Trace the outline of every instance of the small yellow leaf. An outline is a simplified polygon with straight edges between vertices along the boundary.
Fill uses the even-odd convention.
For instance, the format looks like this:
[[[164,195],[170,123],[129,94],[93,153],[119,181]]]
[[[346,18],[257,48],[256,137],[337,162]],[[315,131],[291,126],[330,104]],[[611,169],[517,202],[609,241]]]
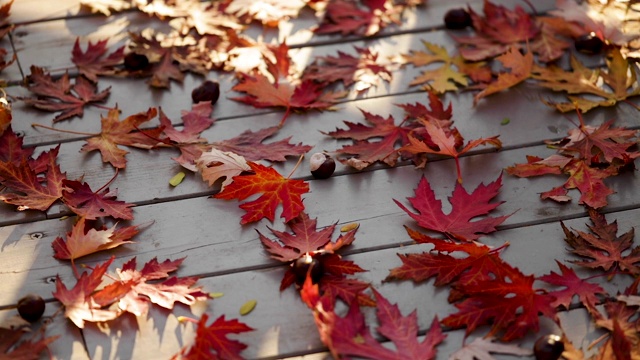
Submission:
[[[209,294],[210,298],[219,298],[225,295],[224,294],[223,292],[212,292],[210,293]]]
[[[359,223],[351,223],[345,225],[340,228],[340,232],[348,232],[356,229],[359,227]]]
[[[180,184],[184,179],[186,175],[184,172],[180,172],[178,173],[170,179],[169,184],[175,187],[176,186]]]
[[[240,307],[240,315],[244,316],[245,315],[249,314],[254,309],[257,304],[257,300],[250,300],[246,302]]]

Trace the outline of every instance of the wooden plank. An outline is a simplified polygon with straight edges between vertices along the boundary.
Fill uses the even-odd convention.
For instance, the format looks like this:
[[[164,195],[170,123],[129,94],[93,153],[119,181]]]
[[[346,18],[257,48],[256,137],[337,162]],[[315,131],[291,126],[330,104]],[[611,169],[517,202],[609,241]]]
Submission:
[[[279,222],[241,226],[238,220],[243,212],[236,203],[198,197],[192,199],[142,206],[135,209],[136,225],[155,220],[153,225],[137,237],[137,243],[108,252],[87,257],[81,261],[92,265],[113,255],[119,258],[138,256],[141,263],[157,256],[161,259],[189,256],[181,271],[183,275],[221,274],[274,266],[274,262],[266,258],[254,228],[268,234],[265,224],[281,230],[284,226]],[[336,221],[343,223],[357,222],[361,223],[356,244],[349,250],[356,252],[399,246],[409,241],[401,226],[415,224],[391,199],[402,201],[412,195],[422,174],[408,167],[391,170],[335,177],[329,181],[312,181],[311,192],[304,197],[308,214],[319,219],[318,226],[326,226]],[[20,287],[39,293],[49,293],[54,287],[50,280],[58,273],[65,283],[72,283],[74,278],[69,265],[53,259],[49,245],[55,237],[63,235],[71,225],[70,221],[51,220],[2,228],[5,235],[3,250],[0,254],[0,263],[10,264],[0,274],[0,280],[7,289],[0,297],[0,305],[15,303]],[[584,215],[584,208],[575,203],[560,205],[539,200],[536,194],[552,187],[558,179],[521,179],[505,176],[503,188],[497,199],[506,201],[493,215],[513,214],[503,225],[507,228],[531,229],[528,225],[547,224],[559,232],[558,220]],[[518,154],[517,158],[524,158],[525,150],[470,157],[463,160],[463,169],[472,164],[485,167],[483,173],[470,173],[465,179],[465,185],[469,190],[481,182],[492,181],[499,172],[505,162],[499,160],[502,154]],[[439,161],[429,165],[426,174],[438,198],[443,199],[450,195],[455,181],[453,161]],[[618,193],[610,197],[611,205],[609,211],[637,208],[638,200],[634,190],[638,185],[634,174],[627,174],[616,188]],[[623,219],[637,219],[637,210],[619,213],[621,230],[628,228]],[[38,240],[24,241],[25,234],[44,233]],[[449,204],[444,200],[443,211],[448,212]],[[530,257],[523,262],[531,261]]]
[[[50,351],[51,359],[58,359],[62,360],[69,359],[78,360],[89,359],[89,356],[84,346],[84,342],[81,331],[59,313],[53,318],[54,313],[59,310],[59,306],[57,302],[53,303],[47,303],[45,312],[40,320],[33,325],[32,329],[40,329],[44,322],[48,322],[43,335],[47,337],[59,336],[60,337],[48,346]],[[16,309],[5,309],[0,311],[0,326],[9,324],[15,322],[18,315]],[[42,359],[49,359],[49,356],[41,356]],[[48,354],[44,351],[43,355]]]

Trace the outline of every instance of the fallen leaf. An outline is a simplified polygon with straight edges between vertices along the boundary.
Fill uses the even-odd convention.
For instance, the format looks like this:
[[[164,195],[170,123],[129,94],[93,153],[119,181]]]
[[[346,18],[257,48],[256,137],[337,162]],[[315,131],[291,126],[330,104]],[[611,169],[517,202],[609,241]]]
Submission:
[[[271,27],[277,27],[280,22],[288,20],[292,18],[296,18],[301,10],[306,6],[306,1],[300,0],[233,0],[226,5],[225,12],[229,13],[241,18],[246,17],[250,20],[260,21],[263,25]]]
[[[269,143],[264,143],[265,140],[277,134],[281,128],[274,126],[255,131],[247,130],[235,137],[230,139],[214,142],[210,145],[219,150],[225,152],[231,152],[244,157],[247,161],[257,161],[261,160],[276,161],[286,161],[286,156],[299,156],[311,150],[312,146],[301,144],[303,143],[291,144],[290,141],[291,137]]]
[[[95,43],[88,42],[87,50],[83,52],[80,46],[80,38],[78,36],[73,48],[71,61],[76,65],[80,73],[93,82],[98,83],[98,75],[114,75],[117,71],[115,66],[120,65],[124,59],[124,46],[120,47],[106,57],[108,39],[100,40]]]
[[[102,130],[100,134],[86,140],[87,143],[81,148],[81,152],[89,152],[95,150],[99,150],[102,156],[103,162],[107,162],[116,168],[123,169],[126,167],[126,162],[125,155],[129,152],[118,147],[118,145],[122,145],[146,149],[151,149],[161,144],[159,137],[163,130],[163,127],[141,131],[135,131],[144,123],[151,120],[157,113],[156,108],[150,108],[147,112],[143,112],[129,116],[123,120],[119,120],[119,111],[117,108],[109,110],[107,117],[101,117]]]
[[[314,31],[319,34],[326,34],[339,33],[343,36],[352,34],[357,35],[371,36],[376,34],[385,27],[393,23],[400,24],[400,15],[402,11],[402,6],[395,6],[392,1],[382,0],[371,0],[362,2],[367,8],[360,8],[357,2],[342,0],[329,1],[323,20]]]
[[[231,152],[224,152],[214,148],[201,154],[196,163],[197,168],[201,171],[203,180],[207,181],[209,186],[213,186],[218,179],[225,178],[221,185],[220,191],[223,191],[225,187],[233,182],[233,178],[241,174],[241,173],[251,171],[251,169],[247,162],[243,157]]]
[[[257,304],[257,301],[255,300],[249,300],[243,304],[240,308],[239,312],[241,316],[244,316],[249,314],[249,313],[253,311]]]
[[[184,179],[186,175],[184,172],[180,172],[175,175],[169,180],[169,184],[174,187],[178,186]]]
[[[66,240],[61,237],[57,237],[52,243],[52,247],[54,251],[54,258],[61,260],[69,260],[73,261],[78,258],[101,251],[115,248],[123,244],[134,243],[130,239],[139,233],[139,226],[128,226],[119,228],[115,225],[108,229],[96,229],[89,223],[87,223],[85,217],[80,217],[73,227],[71,231],[67,233]]]
[[[77,77],[73,86],[71,85],[68,73],[65,73],[59,80],[53,80],[49,74],[45,73],[43,69],[35,66],[31,66],[31,73],[28,77],[29,82],[26,86],[29,91],[36,95],[36,97],[16,97],[20,100],[39,109],[54,112],[62,111],[54,117],[54,123],[77,116],[82,117],[85,106],[103,101],[110,95],[110,87],[97,94],[97,88],[83,76]]]
[[[10,191],[5,191],[0,194],[0,200],[10,204],[17,205],[20,212],[29,209],[45,211],[56,201],[62,196],[63,188],[63,182],[66,178],[66,173],[62,173],[57,162],[57,157],[59,150],[59,146],[40,155],[41,162],[45,167],[34,171],[28,159],[23,157],[18,166],[12,162],[0,162],[0,184],[7,187]],[[38,176],[41,172],[44,178]]]
[[[309,191],[308,183],[301,180],[295,180],[282,177],[276,170],[257,163],[247,162],[254,174],[248,175],[241,175],[233,177],[233,182],[226,186],[224,190],[214,196],[215,198],[229,200],[234,199],[243,200],[255,194],[262,194],[258,199],[241,204],[240,208],[247,212],[241,219],[241,224],[245,224],[266,218],[274,222],[276,208],[281,204],[283,208],[281,217],[287,222],[296,217],[304,208],[301,195]]]
[[[236,319],[226,320],[224,314],[207,326],[208,314],[203,314],[197,324],[195,341],[193,345],[183,347],[180,352],[172,357],[172,360],[220,359],[238,360],[243,358],[240,355],[241,351],[245,349],[247,345],[236,340],[228,339],[228,334],[238,334],[255,330]]]
[[[116,200],[117,190],[111,191],[107,188],[98,190],[100,192],[93,192],[88,184],[73,180],[65,180],[62,181],[62,200],[74,213],[89,220],[94,220],[101,217],[111,216],[117,219],[128,220],[132,220],[133,216],[131,208],[134,204]]]
[[[48,351],[47,346],[58,338],[60,337],[60,335],[44,338],[38,340],[32,339],[20,341],[24,334],[30,334],[30,332],[24,329],[8,329],[0,327],[0,360],[24,360],[39,359],[42,352],[44,351]]]
[[[511,47],[503,54],[496,58],[504,67],[509,69],[509,72],[501,72],[498,76],[497,80],[488,84],[485,88],[474,96],[474,105],[477,105],[479,100],[490,95],[510,88],[522,82],[531,76],[531,74],[533,67],[533,55],[530,51],[525,54],[521,54],[520,51],[513,47]]]
[[[549,294],[556,298],[552,304],[554,307],[563,306],[567,311],[572,303],[573,296],[577,295],[581,303],[591,312],[596,311],[594,306],[600,304],[597,295],[605,295],[609,294],[600,286],[589,282],[584,279],[579,278],[576,274],[574,270],[556,260],[557,265],[560,269],[561,275],[552,271],[548,274],[540,277],[538,279],[547,283],[557,286],[565,287],[565,289],[549,291]]]
[[[497,196],[502,183],[501,174],[495,181],[487,185],[481,184],[469,195],[460,183],[456,183],[453,194],[449,199],[453,210],[447,215],[443,214],[441,201],[435,198],[435,194],[426,178],[421,179],[415,191],[415,196],[408,199],[412,207],[419,212],[414,214],[401,203],[394,199],[395,203],[412,217],[421,227],[442,233],[450,238],[462,241],[477,241],[482,234],[487,234],[496,231],[496,227],[506,220],[510,215],[495,217],[486,216],[476,221],[471,221],[477,217],[486,215],[504,202],[489,202]]]
[[[570,251],[576,255],[581,257],[585,260],[576,260],[572,262],[578,265],[589,268],[594,269],[600,268],[606,272],[617,273],[619,272],[634,275],[640,274],[640,246],[633,247],[634,230],[633,228],[626,233],[618,237],[617,234],[618,227],[617,222],[607,223],[605,216],[590,208],[589,213],[592,225],[588,225],[589,233],[575,230],[573,232],[561,223],[565,236],[565,240],[572,249]]]

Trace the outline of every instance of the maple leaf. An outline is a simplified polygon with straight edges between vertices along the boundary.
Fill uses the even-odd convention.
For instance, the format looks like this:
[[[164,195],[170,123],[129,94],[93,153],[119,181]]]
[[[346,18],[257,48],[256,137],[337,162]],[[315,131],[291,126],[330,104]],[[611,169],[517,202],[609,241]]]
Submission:
[[[440,67],[424,71],[409,83],[410,86],[423,85],[424,89],[433,91],[439,94],[449,91],[456,91],[461,87],[465,87],[469,86],[469,79],[482,83],[489,82],[492,76],[490,69],[485,62],[471,63],[466,63],[461,56],[451,57],[444,47],[423,40],[422,42],[427,51],[412,51],[408,54],[402,54],[399,61],[403,64],[410,63],[417,67],[425,66],[437,63],[443,63]]]
[[[115,200],[117,195],[117,190],[111,191],[107,188],[98,190],[98,192],[93,192],[88,184],[72,180],[62,180],[62,200],[73,212],[82,217],[91,220],[106,216],[111,216],[117,219],[130,220],[134,219],[130,208],[135,205],[120,201]]]
[[[197,167],[201,172],[203,180],[207,181],[210,187],[219,179],[224,177],[226,179],[221,183],[220,191],[223,191],[225,187],[233,182],[233,177],[242,174],[240,173],[251,171],[251,170],[245,158],[232,152],[224,152],[214,148],[201,154],[196,163]]]
[[[441,201],[435,198],[435,194],[426,178],[422,177],[415,191],[415,196],[407,199],[418,213],[413,213],[401,203],[394,199],[395,203],[412,217],[421,227],[442,233],[451,238],[463,241],[477,241],[482,234],[486,234],[496,231],[496,227],[506,220],[510,215],[495,217],[486,217],[480,220],[470,221],[477,217],[487,214],[504,202],[489,202],[497,196],[502,183],[502,174],[496,180],[486,185],[481,183],[470,195],[460,183],[456,183],[455,189],[449,200],[452,206],[451,212],[447,215],[443,214]]]
[[[0,97],[0,138],[4,133],[10,126],[12,118],[12,114],[11,107],[9,103],[5,97]]]
[[[615,273],[620,272],[627,273],[636,276],[640,273],[640,246],[632,247],[634,235],[634,230],[633,228],[626,233],[618,237],[617,234],[618,227],[616,222],[608,223],[603,215],[592,209],[589,209],[589,214],[592,225],[588,225],[590,233],[574,230],[576,232],[571,231],[562,223],[561,223],[565,236],[565,240],[572,248],[571,252],[586,259],[573,261],[575,264],[593,269],[600,268],[607,272]],[[622,254],[630,249],[631,250],[627,255]]]
[[[538,80],[538,85],[556,91],[567,92],[569,102],[562,102],[558,103],[548,100],[546,104],[562,112],[579,110],[584,113],[594,108],[612,106],[631,97],[640,95],[640,86],[637,81],[636,66],[631,59],[625,59],[618,48],[614,47],[608,51],[606,59],[607,70],[591,69],[580,63],[575,57],[571,58],[572,71],[566,71],[557,67],[548,67],[544,68],[536,66],[532,72],[532,78]],[[584,97],[574,96],[576,94],[582,94],[593,95],[604,100],[593,100]]]
[[[314,317],[321,339],[328,347],[335,358],[354,356],[365,358],[384,360],[415,359],[434,359],[436,355],[435,347],[446,338],[439,325],[437,318],[434,318],[426,335],[422,341],[417,341],[418,331],[417,316],[415,311],[406,316],[402,315],[397,305],[393,305],[378,292],[374,290],[374,294],[376,298],[378,324],[377,331],[395,345],[395,349],[385,347],[371,334],[364,317],[356,301],[351,303],[347,314],[343,317],[338,316],[334,311],[332,302],[328,302],[326,297],[320,297],[317,285],[306,282],[301,292],[302,299],[314,312]]]
[[[124,46],[120,47],[106,57],[103,58],[107,51],[107,45],[108,39],[100,40],[94,44],[89,40],[86,52],[83,52],[80,46],[80,38],[77,37],[73,48],[71,61],[77,66],[80,73],[96,84],[98,80],[98,75],[112,75],[116,73],[115,66],[121,64],[124,58]]]
[[[325,110],[330,108],[336,103],[338,99],[347,95],[341,92],[323,92],[323,86],[312,81],[308,80],[303,82],[295,87],[290,84],[283,82],[271,83],[267,77],[257,73],[253,75],[243,74],[239,75],[240,82],[231,89],[248,94],[246,97],[236,97],[231,99],[233,100],[249,104],[257,108],[274,107],[283,107],[287,109],[280,123],[282,125],[287,118],[291,110],[296,111],[308,110],[312,109],[319,110]]]
[[[313,147],[301,143],[295,144],[290,143],[291,136],[280,140],[269,143],[264,143],[265,140],[273,136],[279,131],[280,127],[274,126],[258,130],[255,132],[248,130],[233,138],[211,143],[213,147],[221,151],[234,153],[244,157],[246,160],[253,161],[265,160],[274,161],[286,161],[286,156],[298,156],[307,152]]]
[[[183,127],[181,131],[177,130],[161,109],[159,112],[159,121],[167,138],[166,142],[179,148],[182,154],[177,158],[172,158],[177,162],[184,167],[192,171],[196,171],[195,162],[202,154],[202,144],[208,141],[200,136],[201,132],[207,129],[213,125],[215,120],[210,118],[213,108],[210,102],[201,102],[192,106],[192,111],[182,111],[182,122]]]
[[[378,54],[373,52],[368,48],[362,48],[354,46],[358,56],[353,56],[338,50],[338,56],[326,56],[316,57],[313,63],[306,67],[302,76],[302,80],[312,80],[327,85],[336,82],[341,81],[345,87],[349,87],[355,84],[356,91],[362,92],[377,84],[381,78],[387,82],[391,81],[392,75],[388,65],[378,62]]]
[[[35,150],[35,147],[23,147],[23,137],[18,136],[12,129],[13,128],[9,125],[4,132],[0,134],[0,162],[11,163],[19,167],[23,159],[30,159]]]
[[[625,163],[632,162],[634,158],[640,157],[640,152],[629,150],[637,144],[636,137],[638,131],[624,128],[612,128],[614,120],[606,121],[596,128],[584,125],[582,120],[582,116],[578,113],[581,124],[579,128],[571,129],[565,143],[559,149],[564,153],[576,153],[584,160],[587,165],[592,165],[592,162],[599,163],[613,163],[615,159],[621,160]]]
[[[48,345],[61,336],[59,335],[40,339],[36,341],[34,340],[28,340],[20,341],[23,334],[30,332],[25,329],[8,329],[0,327],[0,360],[36,360],[40,358],[40,354],[47,349]]]
[[[129,226],[117,228],[115,225],[108,229],[94,229],[91,224],[86,222],[85,217],[80,217],[73,227],[71,231],[67,233],[66,240],[61,237],[57,237],[52,243],[52,247],[54,251],[54,258],[61,260],[69,260],[73,261],[78,258],[97,252],[114,248],[127,243],[134,243],[130,239],[139,233],[139,226]]]
[[[471,284],[490,279],[492,271],[499,270],[502,260],[498,254],[505,246],[494,249],[478,243],[457,243],[450,240],[434,238],[405,227],[410,237],[418,243],[435,245],[433,249],[436,253],[428,252],[417,254],[398,254],[403,264],[402,266],[391,269],[385,281],[394,279],[405,280],[412,280],[417,283],[422,282],[435,276],[435,286],[441,286],[451,284]],[[455,252],[465,252],[468,256],[464,258],[458,256],[454,257],[449,254]]]
[[[287,223],[297,216],[304,208],[302,202],[301,195],[309,191],[308,183],[301,180],[295,180],[282,177],[275,169],[252,162],[247,162],[254,174],[235,176],[232,183],[226,186],[224,190],[213,197],[227,200],[234,199],[243,200],[255,194],[262,194],[259,198],[239,205],[247,213],[241,217],[241,225],[266,218],[273,222],[275,215],[275,211],[279,204],[283,205],[282,217]]]
[[[395,6],[392,1],[382,0],[366,0],[362,2],[368,9],[363,9],[357,5],[358,3],[354,1],[342,0],[332,1],[327,5],[325,15],[321,23],[314,31],[319,34],[325,34],[340,33],[342,36],[351,34],[369,36],[375,35],[385,27],[392,23],[400,24],[400,14],[402,10],[402,6]]]
[[[152,67],[149,71],[141,72],[135,72],[131,75],[144,76],[152,76],[146,81],[150,86],[160,88],[168,88],[172,79],[181,83],[184,79],[184,75],[178,65],[173,63],[175,59],[179,64],[178,47],[174,46],[171,40],[164,39],[170,44],[164,44],[159,38],[163,36],[156,34],[139,34],[129,33],[129,37],[132,43],[130,46],[132,52],[143,54],[149,58],[152,63]]]
[[[203,314],[197,323],[196,334],[194,344],[189,347],[185,346],[180,352],[172,357],[172,360],[195,360],[218,359],[242,359],[240,352],[245,349],[247,345],[236,340],[227,338],[229,334],[238,334],[255,330],[236,319],[226,320],[224,314],[207,326],[208,314]]]
[[[72,289],[68,289],[62,281],[59,276],[56,276],[56,290],[52,295],[65,306],[65,317],[69,318],[78,328],[84,328],[85,321],[96,322],[101,322],[114,319],[119,315],[117,311],[110,310],[106,310],[93,299],[92,294],[102,282],[102,279],[114,259],[113,257],[103,263],[98,265],[92,269],[91,273],[83,272]]]
[[[71,85],[68,73],[65,73],[59,80],[53,80],[49,74],[45,73],[43,69],[35,66],[31,66],[31,73],[28,77],[29,83],[26,88],[38,97],[16,97],[24,102],[39,109],[54,112],[62,111],[54,117],[54,123],[77,116],[82,117],[84,107],[88,105],[104,101],[110,95],[110,87],[96,94],[96,87],[83,76],[76,77],[74,85]]]
[[[11,161],[7,162],[0,161],[0,183],[11,190],[0,193],[0,200],[10,204],[17,205],[19,211],[30,209],[45,211],[56,201],[62,196],[62,184],[66,177],[66,173],[62,173],[57,162],[57,158],[59,146],[40,155],[38,162],[45,165],[44,169],[39,165],[40,169],[34,170],[37,164],[30,161],[23,156],[18,165]],[[43,173],[44,179],[37,175]]]
[[[520,6],[516,6],[514,10],[510,10],[500,5],[496,5],[487,0],[485,0],[483,10],[485,16],[483,17],[477,13],[469,6],[468,12],[471,16],[474,30],[477,33],[473,36],[451,36],[458,42],[460,53],[464,59],[471,61],[477,61],[492,58],[503,53],[508,50],[510,46],[516,45],[522,42],[533,40],[540,32],[539,26],[533,16],[525,12]]]
[[[462,136],[454,129],[443,129],[441,123],[424,120],[420,120],[428,137],[427,141],[423,141],[417,138],[411,133],[408,134],[408,144],[399,149],[399,151],[405,151],[414,154],[418,154],[422,153],[443,155],[453,157],[456,163],[457,177],[458,183],[462,183],[462,176],[459,161],[459,157],[476,147],[487,144],[492,145],[498,149],[503,145],[497,136],[472,140],[459,150],[462,145]],[[424,164],[418,166],[421,168]]]
[[[173,1],[168,4],[163,0],[155,0],[148,2],[137,2],[138,9],[150,15],[154,15],[161,19],[168,17],[173,19],[168,23],[182,35],[186,35],[190,33],[192,29],[200,35],[222,35],[228,30],[239,31],[244,28],[236,17],[224,12],[225,7],[229,3],[203,3],[197,0],[185,0]]]
[[[143,112],[129,116],[121,121],[119,119],[119,111],[117,108],[109,110],[107,117],[101,117],[102,130],[99,136],[95,136],[86,140],[87,143],[81,148],[81,152],[89,152],[95,150],[99,150],[102,156],[103,162],[107,162],[117,168],[122,169],[126,167],[126,162],[125,155],[129,152],[118,147],[118,145],[122,145],[146,149],[154,148],[160,144],[158,138],[163,131],[162,127],[154,129],[144,130],[144,132],[134,132],[144,123],[156,116],[157,112],[156,108],[150,108],[147,112]]]
[[[566,289],[550,291],[549,294],[556,298],[552,304],[553,307],[563,306],[568,310],[574,296],[577,295],[584,306],[592,313],[596,310],[594,306],[600,303],[596,295],[607,295],[607,293],[603,288],[596,284],[590,283],[578,277],[574,270],[556,260],[557,265],[560,269],[561,275],[552,271],[551,273],[537,278],[552,285],[565,287]]]
[[[256,20],[269,27],[277,27],[280,21],[286,20],[297,17],[299,13],[306,5],[306,1],[300,0],[233,0],[225,7],[225,12],[241,17],[245,16],[250,20]]]
[[[502,344],[491,341],[481,337],[477,337],[470,343],[465,345],[460,349],[456,351],[449,356],[449,360],[465,360],[484,359],[489,360],[494,358],[489,354],[494,353],[505,354],[519,356],[530,356],[534,353],[529,349],[522,348],[516,345]]]
[[[119,281],[107,286],[102,290],[106,295],[98,301],[104,304],[117,299],[119,309],[139,316],[147,314],[150,302],[167,309],[172,309],[177,301],[188,306],[205,299],[209,296],[202,291],[201,287],[192,287],[197,283],[198,277],[184,277],[180,278],[173,276],[169,277],[169,274],[177,270],[184,258],[178,259],[174,261],[166,260],[160,264],[155,257],[146,263],[141,270],[136,270],[136,258],[134,257],[123,265],[122,269],[117,270]],[[119,296],[109,298],[114,293]],[[100,292],[95,297],[100,298]]]
[[[604,344],[599,349],[597,359],[635,359],[640,358],[640,336],[638,332],[640,321],[636,316],[637,312],[637,307],[631,307],[619,301],[607,301],[604,305],[606,317],[599,313],[596,314],[595,319],[596,326],[606,329],[610,333]],[[602,337],[589,346],[592,347],[598,341],[602,340]]]
[[[288,233],[269,228],[272,234],[276,236],[282,243],[271,240],[257,230],[261,241],[266,250],[270,253],[271,257],[282,262],[290,262],[299,258],[306,253],[310,254],[327,251],[334,252],[344,246],[350,245],[355,239],[354,237],[357,229],[341,234],[334,243],[331,239],[337,222],[318,231],[317,228],[317,219],[310,219],[306,212],[301,212],[297,217],[287,223],[293,233]]]
[[[516,268],[502,261],[499,271],[492,272],[495,278],[482,280],[472,284],[457,284],[456,289],[465,295],[463,300],[454,304],[459,312],[450,315],[443,319],[442,323],[453,328],[459,328],[466,327],[466,334],[472,333],[478,326],[491,323],[490,336],[502,331],[501,341],[509,341],[523,337],[530,331],[537,332],[539,328],[539,313],[556,320],[556,310],[551,304],[555,298],[532,286],[536,278],[532,275],[525,275]]]
[[[523,55],[515,47],[510,47],[505,53],[497,57],[496,60],[502,63],[503,67],[511,69],[509,72],[500,72],[496,81],[489,84],[480,92],[474,96],[474,105],[476,105],[479,100],[490,95],[510,88],[520,83],[530,77],[533,66],[533,55],[530,51]]]

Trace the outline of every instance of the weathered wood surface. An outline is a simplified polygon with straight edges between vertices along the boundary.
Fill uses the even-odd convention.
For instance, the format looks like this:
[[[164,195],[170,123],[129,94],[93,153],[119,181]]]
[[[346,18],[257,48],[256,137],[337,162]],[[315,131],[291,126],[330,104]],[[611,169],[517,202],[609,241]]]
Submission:
[[[175,150],[132,151],[127,157],[129,165],[109,187],[119,189],[119,199],[136,204],[134,224],[156,221],[138,236],[135,244],[83,258],[82,263],[93,265],[115,255],[117,267],[134,255],[140,263],[156,256],[160,259],[187,257],[178,275],[198,275],[206,290],[226,294],[207,303],[208,308],[193,309],[196,316],[206,311],[214,318],[223,314],[236,318],[240,304],[250,299],[259,300],[255,311],[240,319],[257,330],[240,339],[250,346],[242,355],[248,358],[278,358],[298,356],[307,360],[327,357],[309,311],[291,288],[281,294],[277,289],[285,267],[267,257],[255,229],[267,234],[267,226],[283,230],[283,224],[263,221],[252,226],[240,226],[241,211],[235,202],[209,199],[219,188],[207,186],[197,174],[190,174],[180,186],[172,188],[167,181],[182,168],[171,159]],[[358,239],[345,254],[368,271],[359,278],[370,282],[406,313],[417,308],[420,328],[425,330],[435,316],[444,317],[454,310],[446,301],[447,293],[434,287],[431,281],[418,285],[408,282],[382,282],[390,268],[401,265],[396,253],[426,251],[428,247],[412,244],[402,225],[417,226],[392,200],[406,201],[424,174],[445,206],[455,183],[455,166],[453,160],[433,158],[424,170],[416,170],[409,162],[392,169],[377,165],[360,173],[340,164],[335,175],[327,181],[310,180],[311,192],[304,196],[308,212],[322,226],[359,222]],[[573,125],[566,118],[543,105],[538,98],[552,96],[525,83],[508,92],[494,95],[473,108],[473,92],[448,94],[442,99],[452,104],[455,123],[466,140],[500,134],[504,150],[480,149],[461,159],[466,189],[495,180],[506,166],[525,161],[525,155],[547,156],[554,152],[544,145],[544,140],[562,138]],[[12,96],[29,95],[19,84],[31,65],[44,65],[58,75],[73,70],[69,55],[76,37],[93,41],[107,37],[114,46],[123,43],[123,37],[113,34],[145,28],[150,20],[134,11],[108,18],[80,11],[77,1],[43,2],[39,0],[16,0],[11,16],[19,25],[11,34],[23,75],[17,63],[4,70],[2,78],[14,84],[5,90]],[[588,220],[583,207],[577,204],[578,192],[571,203],[562,205],[539,199],[538,194],[562,183],[562,178],[520,179],[504,175],[499,201],[505,201],[494,214],[511,215],[498,231],[483,241],[490,245],[511,244],[502,256],[526,273],[541,275],[555,269],[554,259],[568,259],[559,221],[583,231]],[[34,292],[50,300],[56,274],[67,284],[75,278],[68,264],[52,258],[51,241],[69,230],[70,222],[59,219],[69,213],[63,205],[55,205],[46,213],[16,211],[10,206],[0,203],[0,323],[15,315],[15,304],[24,293]],[[90,325],[81,331],[60,316],[48,327],[47,335],[64,335],[50,348],[59,359],[166,359],[194,337],[192,327],[178,323],[177,316],[190,314],[189,308],[179,307],[171,313],[153,308],[148,318],[123,317],[105,327]],[[292,136],[292,142],[315,146],[311,152],[339,149],[345,143],[319,133],[345,127],[342,121],[363,122],[361,110],[401,120],[403,111],[392,104],[426,102],[426,95],[407,84],[424,69],[409,66],[395,71],[393,80],[362,95],[351,93],[335,112],[293,114],[275,140]],[[465,6],[467,2],[430,0],[428,6],[406,14],[406,20],[401,27],[390,27],[372,39],[329,36],[298,43],[292,54],[303,65],[318,56],[335,54],[337,50],[352,52],[354,45],[371,47],[385,57],[422,49],[421,39],[453,48],[453,41],[441,27],[443,14],[452,7]],[[60,143],[59,165],[72,178],[82,177],[95,189],[109,181],[115,171],[102,162],[98,153],[79,153],[85,137],[30,127],[32,123],[50,125],[53,115],[28,108],[19,102],[13,105],[14,130],[23,133],[25,144],[44,151]],[[112,86],[108,106],[118,105],[124,117],[159,105],[175,125],[181,124],[180,111],[191,107],[190,92],[203,78],[188,74],[183,84],[172,83],[170,90],[150,90],[143,80],[101,78],[100,88]],[[257,109],[226,99],[235,96],[231,75],[210,74],[221,83],[222,96],[212,115],[218,121],[202,135],[211,141],[232,138],[247,129],[255,130],[278,124],[284,112]],[[606,182],[618,192],[609,197],[608,219],[617,219],[621,233],[638,224],[640,197],[636,192],[640,181],[633,172]],[[640,127],[640,119],[633,107],[624,105],[588,113],[585,117],[586,124],[597,124],[614,117],[617,126]],[[582,309],[562,313],[564,329],[569,328],[576,345],[586,345],[591,339],[582,339],[592,325]],[[54,127],[84,132],[99,132],[102,110],[88,107],[83,118],[61,122]],[[441,359],[459,348],[465,331],[448,331],[448,340],[438,349]],[[294,21],[294,29],[303,29],[316,22],[310,13]],[[294,178],[310,179],[307,161],[303,161]],[[628,285],[615,280],[601,284],[614,292]],[[296,161],[274,165],[282,173],[289,174]],[[544,0],[535,4],[540,12],[551,8],[555,1]],[[467,1],[478,10],[483,1]],[[535,339],[531,336],[522,343],[529,347]],[[280,36],[274,31],[265,33],[266,38]],[[553,330],[553,324],[543,323],[543,329]],[[508,125],[500,125],[504,117],[511,119]],[[519,2],[495,1],[511,5]]]

